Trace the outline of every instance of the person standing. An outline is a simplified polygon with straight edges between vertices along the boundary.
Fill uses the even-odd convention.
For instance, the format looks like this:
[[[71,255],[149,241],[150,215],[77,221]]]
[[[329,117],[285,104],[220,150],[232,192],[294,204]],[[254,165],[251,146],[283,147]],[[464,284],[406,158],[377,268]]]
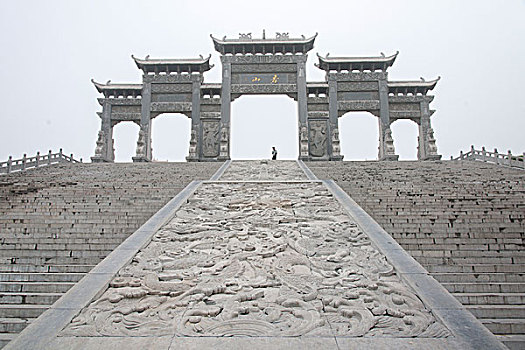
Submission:
[[[277,151],[275,147],[272,147],[272,160],[276,160],[277,158]]]

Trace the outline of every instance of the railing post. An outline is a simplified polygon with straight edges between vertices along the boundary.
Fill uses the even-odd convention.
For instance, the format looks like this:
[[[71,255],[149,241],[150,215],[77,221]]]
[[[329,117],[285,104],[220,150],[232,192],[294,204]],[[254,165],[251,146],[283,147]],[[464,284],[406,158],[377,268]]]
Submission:
[[[80,163],[83,163],[83,159],[81,158],[79,159]]]
[[[496,164],[500,165],[499,164],[499,156],[498,151],[495,147],[494,150],[494,155],[496,160]]]
[[[21,169],[22,171],[26,169],[26,154],[24,154],[22,160],[22,167]]]
[[[485,162],[486,160],[486,151],[484,145],[482,148],[482,161]]]
[[[451,160],[453,160],[453,156],[451,154],[450,159]]]
[[[525,169],[525,152],[523,152],[521,162],[521,167]]]
[[[52,163],[52,152],[53,151],[49,150],[48,155],[48,165],[51,165]]]
[[[463,160],[464,159],[464,155],[462,149],[460,152],[460,159]]]
[[[36,161],[35,166],[38,167],[39,167],[40,163],[40,152],[38,151],[36,155]]]
[[[63,151],[61,147],[59,150],[59,163],[61,163],[63,158]]]
[[[508,156],[507,154],[508,160],[508,165],[511,166],[512,166],[512,154],[510,150],[508,150]]]
[[[9,156],[7,164],[7,173],[10,173],[12,168],[12,156]]]
[[[70,156],[70,162],[74,161],[73,160],[73,153],[71,153]]]

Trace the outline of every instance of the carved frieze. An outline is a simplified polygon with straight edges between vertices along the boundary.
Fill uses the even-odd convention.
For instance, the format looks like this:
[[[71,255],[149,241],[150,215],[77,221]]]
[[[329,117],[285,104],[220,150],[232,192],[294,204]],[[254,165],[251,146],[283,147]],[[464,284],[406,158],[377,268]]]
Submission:
[[[164,113],[173,112],[188,112],[192,110],[192,103],[190,102],[153,102],[152,101],[150,110],[153,112],[166,112]]]
[[[270,94],[274,93],[276,94],[280,94],[292,92],[297,92],[297,84],[232,84],[231,91],[233,95],[233,93],[242,94],[263,94],[265,93]]]
[[[113,105],[111,109],[111,114],[113,115],[127,113],[141,113],[141,106],[139,105]]]
[[[328,104],[329,102],[329,101],[328,97],[317,97],[309,96],[307,99],[307,103],[310,104]]]
[[[355,91],[353,92],[338,92],[337,97],[338,101],[343,101],[348,100],[346,101],[367,100],[379,100],[379,93],[376,91]]]
[[[212,112],[204,112],[201,108],[201,112],[200,115],[201,119],[209,118],[210,119],[220,119],[220,111]]]
[[[141,118],[141,114],[140,112],[138,113],[112,113],[111,116],[111,121],[139,121],[140,123]]]
[[[232,67],[232,73],[277,73],[279,72],[284,73],[288,72],[289,73],[297,73],[297,68],[296,64],[233,64]]]
[[[156,83],[151,85],[151,89],[152,93],[173,93],[186,92],[191,93],[192,91],[192,84],[186,84],[188,83],[182,84],[177,84],[173,83],[173,84]]]
[[[426,101],[430,103],[431,102],[432,102],[434,98],[435,97],[430,95],[422,96],[417,96],[419,95],[413,96],[404,95],[402,96],[389,96],[389,103],[401,103],[406,102],[410,103],[415,102],[422,102]]]
[[[203,76],[199,74],[160,74],[152,75],[148,74],[143,76],[143,82],[148,83],[146,82],[157,83],[181,83],[199,81],[203,81]]]
[[[180,94],[171,93],[173,94],[163,93],[153,93],[151,97],[151,101],[154,102],[191,102],[192,100],[192,95],[190,94],[184,94],[178,93]]]
[[[328,104],[308,104],[307,107],[308,112],[313,111],[317,111],[328,112],[328,108],[329,108]]]
[[[338,102],[338,110],[343,111],[363,111],[378,110],[380,107],[380,102],[376,100],[358,100],[354,101],[350,101]]]
[[[323,120],[311,120],[308,122],[309,128],[309,147],[310,155],[314,157],[323,157],[327,155],[327,151],[328,139],[329,136],[328,131],[328,126],[327,121]]]
[[[390,103],[389,106],[389,110],[392,111],[415,111],[419,112],[420,110],[420,104],[418,103]]]
[[[379,91],[379,86],[377,81],[364,81],[362,82],[338,82],[337,87],[338,91]]]
[[[387,72],[354,72],[350,73],[328,73],[328,80],[347,81],[374,81],[383,80],[387,79]]]
[[[219,121],[211,121],[207,120],[202,122],[202,149],[204,157],[217,157],[219,154],[219,131],[220,125]]]
[[[329,114],[328,110],[318,111],[316,111],[308,110],[308,118],[313,119],[325,119],[329,118]]]
[[[216,104],[212,105],[208,104],[201,104],[201,112],[220,112],[220,108],[221,108],[220,104]]]
[[[389,115],[391,120],[403,119],[407,119],[416,120],[420,118],[422,114],[418,111],[390,111]]]
[[[99,104],[103,105],[106,103],[108,103],[113,106],[140,106],[141,104],[141,99],[135,98],[100,98],[96,100],[98,100]]]
[[[231,56],[221,56],[221,62],[226,63],[232,63],[232,65],[237,63],[242,64],[273,64],[288,63],[295,64],[301,62],[306,62],[307,58],[307,55],[239,55]]]

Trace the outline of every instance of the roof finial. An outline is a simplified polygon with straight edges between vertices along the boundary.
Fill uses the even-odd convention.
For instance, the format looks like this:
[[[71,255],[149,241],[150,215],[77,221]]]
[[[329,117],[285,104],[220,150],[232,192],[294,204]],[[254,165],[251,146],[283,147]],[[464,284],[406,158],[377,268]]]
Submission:
[[[266,39],[265,34],[265,29],[263,29],[262,39]]]

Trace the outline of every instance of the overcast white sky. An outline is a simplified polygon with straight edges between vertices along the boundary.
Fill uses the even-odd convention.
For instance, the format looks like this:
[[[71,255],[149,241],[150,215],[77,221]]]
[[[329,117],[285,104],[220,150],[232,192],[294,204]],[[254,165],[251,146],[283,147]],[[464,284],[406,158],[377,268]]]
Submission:
[[[101,109],[96,100],[99,96],[89,80],[141,83],[141,75],[130,56],[161,58],[193,57],[211,54],[215,68],[205,74],[205,82],[221,82],[220,60],[209,36],[237,38],[238,33],[252,32],[258,38],[265,28],[268,37],[278,32],[288,32],[294,37],[319,33],[307,63],[307,81],[324,81],[324,73],[314,66],[316,52],[338,56],[356,56],[400,53],[389,73],[389,80],[400,80],[443,77],[432,94],[437,96],[430,107],[437,110],[432,119],[439,152],[447,158],[469,148],[471,144],[520,154],[525,151],[525,99],[524,95],[525,31],[525,0],[489,1],[281,1],[94,1],[1,1],[0,5],[0,116],[1,120],[0,161],[6,160],[9,155],[16,157],[60,149],[87,160],[93,155],[100,119],[95,113]],[[285,96],[243,96],[232,103],[232,158],[265,158],[270,156],[271,146],[277,146],[281,158],[297,158],[297,103]],[[367,113],[350,113],[340,119],[342,151],[346,159],[376,159],[378,144],[377,118]],[[153,121],[153,153],[157,160],[183,160],[188,151],[190,120],[182,115],[161,115]],[[402,159],[416,159],[417,124],[409,121],[397,121],[392,128],[397,152]],[[130,161],[135,149],[138,127],[131,123],[119,123],[114,132],[117,161]]]

